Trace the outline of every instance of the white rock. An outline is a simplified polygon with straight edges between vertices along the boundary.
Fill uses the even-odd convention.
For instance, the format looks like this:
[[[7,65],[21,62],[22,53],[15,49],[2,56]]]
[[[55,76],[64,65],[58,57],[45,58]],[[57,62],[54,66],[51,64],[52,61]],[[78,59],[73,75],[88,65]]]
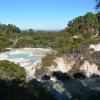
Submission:
[[[76,39],[80,37],[78,35],[74,35],[73,38],[77,38]]]
[[[50,77],[52,78],[50,79],[52,82],[56,82],[58,80],[54,77]]]
[[[94,51],[100,51],[100,44],[93,45],[93,44],[89,46],[90,49],[94,49]]]
[[[75,61],[69,61],[63,58],[63,57],[59,57],[55,59],[54,62],[58,65],[56,66],[52,65],[49,69],[51,71],[60,71],[64,73],[65,73],[72,69],[73,64],[74,66]]]
[[[0,56],[0,60],[7,60],[8,55],[5,53],[1,53]]]
[[[100,75],[100,71],[98,70],[98,66],[97,65],[93,63],[91,64],[87,61],[86,60],[82,66],[81,64],[80,70],[83,72],[85,72],[86,76],[89,77],[93,74]]]

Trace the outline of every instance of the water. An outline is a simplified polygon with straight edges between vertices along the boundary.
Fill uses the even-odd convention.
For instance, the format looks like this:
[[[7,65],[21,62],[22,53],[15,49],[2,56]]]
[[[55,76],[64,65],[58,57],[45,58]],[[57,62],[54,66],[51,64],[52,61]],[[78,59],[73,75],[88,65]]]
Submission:
[[[29,58],[29,54],[19,53],[21,54],[12,54],[8,55],[9,57],[8,56],[9,59],[22,58],[26,59]]]
[[[28,60],[33,63],[41,59],[43,57],[41,56],[33,56],[35,55],[31,56],[28,54],[22,53],[18,53],[20,54],[12,54],[8,55],[8,59],[18,59],[22,58],[26,60]]]

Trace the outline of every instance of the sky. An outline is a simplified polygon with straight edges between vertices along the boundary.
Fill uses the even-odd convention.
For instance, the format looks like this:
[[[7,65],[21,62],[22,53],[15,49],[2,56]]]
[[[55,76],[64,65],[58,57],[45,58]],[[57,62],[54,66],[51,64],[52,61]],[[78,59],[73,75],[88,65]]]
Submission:
[[[22,29],[26,29],[31,28],[37,30],[59,30],[64,29],[67,25],[68,21],[69,21],[78,16],[81,16],[87,13],[88,12],[95,12],[95,8],[94,10],[95,4],[95,0],[0,0],[0,23],[5,24],[13,24],[21,28]]]

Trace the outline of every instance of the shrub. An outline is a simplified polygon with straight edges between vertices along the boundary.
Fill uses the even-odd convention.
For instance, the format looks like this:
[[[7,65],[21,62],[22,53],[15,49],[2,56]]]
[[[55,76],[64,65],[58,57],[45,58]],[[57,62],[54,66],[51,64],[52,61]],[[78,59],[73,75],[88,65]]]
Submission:
[[[10,62],[6,60],[2,61],[0,61],[0,79],[11,80],[20,79],[20,81],[25,81],[25,77],[26,75],[25,70],[18,65],[12,62]]]

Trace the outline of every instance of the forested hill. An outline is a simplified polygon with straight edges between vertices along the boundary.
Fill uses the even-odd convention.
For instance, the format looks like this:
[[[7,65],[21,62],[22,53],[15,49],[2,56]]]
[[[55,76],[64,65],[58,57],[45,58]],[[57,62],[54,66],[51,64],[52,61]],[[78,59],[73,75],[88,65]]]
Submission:
[[[7,33],[5,34],[14,33],[20,33],[21,31],[19,28],[14,25],[10,24],[6,25],[7,24],[0,24],[0,33]]]
[[[69,20],[68,26],[65,30],[69,32],[73,35],[77,34],[81,33],[79,34],[90,33],[99,33],[99,29],[100,25],[99,21],[100,19],[100,12],[99,12],[95,14],[94,14],[90,12],[89,11],[86,15],[77,17],[74,19],[70,21]]]
[[[14,25],[10,24],[6,25],[4,24],[0,24],[0,51],[4,51],[6,47],[16,48],[29,47],[46,48],[50,47],[57,51],[58,51],[59,55],[60,54],[66,53],[74,51],[80,51],[80,47],[81,49],[85,44],[85,46],[89,44],[94,42],[95,40],[95,35],[99,33],[100,27],[100,22],[99,24],[100,16],[100,12],[99,12],[95,14],[89,12],[89,13],[85,14],[87,15],[81,16],[76,18],[71,21],[69,21],[68,26],[63,30],[55,32],[39,31],[35,31],[32,29],[24,30],[24,31]],[[73,37],[76,36],[77,38]],[[96,38],[98,38],[97,36]]]

